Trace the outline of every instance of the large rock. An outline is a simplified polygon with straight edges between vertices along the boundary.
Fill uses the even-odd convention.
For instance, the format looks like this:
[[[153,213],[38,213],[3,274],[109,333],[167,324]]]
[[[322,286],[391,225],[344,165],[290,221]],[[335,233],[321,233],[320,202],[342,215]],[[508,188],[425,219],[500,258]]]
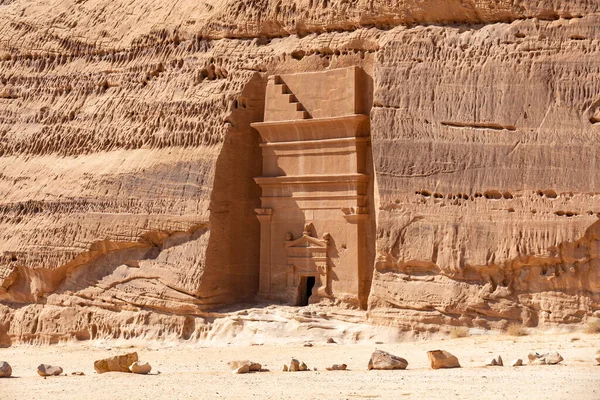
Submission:
[[[63,373],[63,369],[59,366],[54,366],[46,364],[40,364],[37,368],[37,374],[43,377],[53,376],[57,376]]]
[[[1,362],[0,363],[0,378],[9,377],[11,377],[12,373],[12,369],[8,362],[3,361]]]
[[[129,368],[132,373],[141,374],[146,374],[150,373],[152,368],[150,364],[148,362],[142,361],[137,361],[133,363],[132,363],[130,367]]]
[[[100,374],[108,372],[131,372],[130,367],[132,364],[138,361],[138,354],[135,352],[126,354],[107,358],[95,361],[94,366],[95,371]]]
[[[289,365],[284,365],[283,370],[284,371],[296,372],[301,371],[309,371],[308,367],[304,362],[300,362],[300,361],[294,358],[292,358]]]
[[[260,371],[263,365],[247,360],[243,360],[241,361],[230,361],[228,364],[235,373],[240,374]]]
[[[430,360],[431,368],[435,369],[446,368],[459,368],[460,366],[459,362],[457,357],[446,351],[442,350],[435,350],[433,351],[428,351],[427,354]]]
[[[368,370],[383,370],[406,369],[408,365],[407,360],[384,351],[380,350],[375,350],[372,354],[368,364]]]
[[[563,361],[563,357],[557,352],[551,352],[540,354],[536,352],[532,352],[528,354],[529,364],[532,365],[554,365],[559,363]]]

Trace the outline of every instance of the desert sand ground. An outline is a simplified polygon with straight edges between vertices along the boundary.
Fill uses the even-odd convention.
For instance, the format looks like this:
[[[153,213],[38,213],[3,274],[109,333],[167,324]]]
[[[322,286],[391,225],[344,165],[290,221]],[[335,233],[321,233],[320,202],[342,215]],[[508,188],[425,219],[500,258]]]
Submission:
[[[17,346],[0,350],[0,360],[7,360],[13,367],[13,378],[0,380],[0,399],[138,399],[149,398],[172,399],[235,399],[239,398],[282,399],[390,399],[405,398],[418,399],[457,398],[496,399],[600,399],[600,366],[595,366],[594,355],[600,344],[600,336],[572,332],[514,337],[502,335],[479,335],[460,338],[442,338],[394,343],[385,343],[329,344],[324,340],[313,340],[313,347],[306,347],[297,343],[249,346],[224,343],[207,347],[178,343],[156,343],[140,345],[134,341],[111,342],[99,341],[60,344],[52,346]],[[93,369],[93,360],[123,353],[136,350],[141,359],[151,362],[154,371],[148,376],[120,373],[96,374]],[[526,362],[528,351],[558,350],[565,359],[559,366],[483,367],[487,358],[500,354],[507,365],[513,358],[523,358]],[[405,371],[367,371],[369,356],[374,349],[381,349],[406,358],[410,363]],[[447,370],[430,370],[425,351],[439,348],[447,350],[458,356],[463,368]],[[238,359],[252,359],[271,371],[242,375],[233,375],[226,362]],[[68,375],[44,379],[35,373],[39,363],[60,364]],[[293,356],[307,363],[312,370],[307,372],[281,372],[282,367]],[[333,363],[347,363],[349,371],[325,371]],[[83,371],[86,376],[72,376],[73,371]]]

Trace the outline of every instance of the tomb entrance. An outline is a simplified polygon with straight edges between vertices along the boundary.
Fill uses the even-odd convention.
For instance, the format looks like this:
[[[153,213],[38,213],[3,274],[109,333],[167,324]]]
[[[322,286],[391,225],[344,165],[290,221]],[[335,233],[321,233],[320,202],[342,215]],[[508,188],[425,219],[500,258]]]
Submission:
[[[251,124],[260,133],[262,154],[262,175],[254,179],[262,189],[261,206],[256,212],[261,224],[259,294],[263,298],[279,299],[289,304],[302,305],[328,299],[344,301],[365,308],[372,275],[374,246],[373,195],[373,176],[370,145],[370,128],[367,102],[363,98],[369,91],[369,78],[360,68],[354,67],[323,72],[273,76],[267,81],[264,122]]]

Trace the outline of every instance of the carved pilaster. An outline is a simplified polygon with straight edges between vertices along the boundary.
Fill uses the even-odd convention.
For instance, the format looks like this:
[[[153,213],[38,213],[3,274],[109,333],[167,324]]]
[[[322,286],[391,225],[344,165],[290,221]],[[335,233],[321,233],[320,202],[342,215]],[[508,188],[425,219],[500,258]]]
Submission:
[[[269,208],[261,208],[257,209],[254,209],[261,224],[261,234],[260,241],[261,245],[260,252],[260,266],[259,289],[259,295],[268,295],[271,291],[271,223],[273,210]]]

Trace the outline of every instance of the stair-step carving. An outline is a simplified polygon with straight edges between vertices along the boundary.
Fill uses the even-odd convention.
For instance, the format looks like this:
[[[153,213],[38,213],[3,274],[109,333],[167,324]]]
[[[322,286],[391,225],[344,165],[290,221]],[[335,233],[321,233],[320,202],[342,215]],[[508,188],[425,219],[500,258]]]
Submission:
[[[309,113],[305,108],[298,100],[288,87],[283,81],[280,76],[276,75],[274,78],[275,93],[281,97],[285,103],[290,105],[290,109],[295,117],[294,119],[310,119],[311,117]]]

